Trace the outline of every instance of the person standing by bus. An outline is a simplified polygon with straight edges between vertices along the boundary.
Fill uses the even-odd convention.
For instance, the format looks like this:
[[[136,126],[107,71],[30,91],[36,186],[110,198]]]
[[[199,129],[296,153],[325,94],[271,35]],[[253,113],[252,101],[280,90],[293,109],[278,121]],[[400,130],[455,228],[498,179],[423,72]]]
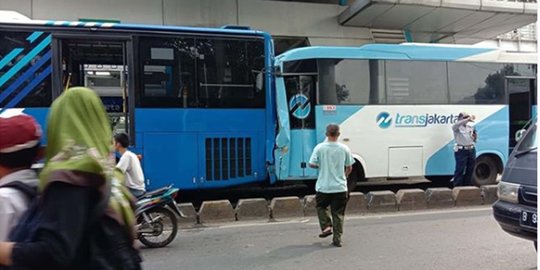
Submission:
[[[128,150],[129,143],[129,139],[128,135],[124,133],[114,135],[115,145],[116,150],[121,154],[120,159],[116,167],[122,171],[126,176],[126,185],[129,190],[135,198],[142,196],[146,192],[144,180],[144,176],[140,162],[138,156],[132,152]]]
[[[333,240],[332,244],[337,247],[341,247],[342,243],[341,239],[343,232],[344,215],[347,202],[347,176],[351,173],[354,160],[348,147],[338,142],[338,138],[340,134],[338,124],[329,124],[326,129],[327,140],[317,145],[314,149],[309,162],[309,167],[319,169],[318,178],[316,184],[316,205],[321,231],[319,237],[324,238],[333,234]],[[332,216],[331,219],[328,210],[329,205],[330,207]]]
[[[453,181],[453,186],[466,186],[471,185],[476,156],[475,145],[477,137],[475,129],[469,123],[475,121],[475,116],[464,112],[463,112],[458,115],[458,121],[452,125],[452,129],[454,134],[455,142],[456,143],[454,148],[456,165]]]

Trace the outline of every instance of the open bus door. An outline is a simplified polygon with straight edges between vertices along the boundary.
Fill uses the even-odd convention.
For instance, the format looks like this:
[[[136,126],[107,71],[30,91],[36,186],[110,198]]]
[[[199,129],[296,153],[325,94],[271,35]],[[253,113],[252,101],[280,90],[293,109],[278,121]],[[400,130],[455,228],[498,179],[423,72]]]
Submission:
[[[316,143],[315,120],[315,102],[316,76],[312,75],[299,75],[297,76],[288,76],[284,78],[288,104],[291,135],[290,167],[289,176],[294,177],[306,177],[315,176],[316,172],[308,166],[309,159],[312,151]]]
[[[509,110],[509,122],[510,126],[509,139],[510,153],[517,143],[515,135],[517,131],[524,128],[531,118],[535,117],[536,113],[536,79],[531,77],[507,77],[506,83],[507,87]]]

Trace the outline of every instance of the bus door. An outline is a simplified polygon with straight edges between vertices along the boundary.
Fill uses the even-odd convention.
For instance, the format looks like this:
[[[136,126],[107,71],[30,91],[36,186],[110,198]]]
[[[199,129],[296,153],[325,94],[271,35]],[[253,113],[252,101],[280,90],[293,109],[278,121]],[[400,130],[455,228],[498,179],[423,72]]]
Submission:
[[[509,120],[510,124],[509,133],[509,141],[510,151],[515,147],[516,143],[515,136],[516,132],[524,127],[535,114],[536,104],[536,82],[534,78],[524,77],[507,77],[507,91],[509,96],[508,100],[509,102]]]
[[[291,132],[289,177],[303,177],[316,176],[316,171],[308,167],[309,158],[313,149],[316,144],[315,119],[315,114],[314,110],[315,100],[316,76],[312,75],[300,75],[296,76],[288,76],[284,77],[286,90],[289,113],[290,126]]]
[[[61,59],[57,59],[56,79],[56,90],[65,91],[70,87],[81,86],[87,87],[95,91],[100,97],[105,107],[111,123],[113,133],[130,133],[128,127],[128,115],[129,111],[128,100],[128,71],[127,42],[120,40],[77,38],[79,37],[68,37],[64,38],[56,39],[57,48],[60,52],[56,55],[61,55]],[[131,143],[134,144],[133,138]]]

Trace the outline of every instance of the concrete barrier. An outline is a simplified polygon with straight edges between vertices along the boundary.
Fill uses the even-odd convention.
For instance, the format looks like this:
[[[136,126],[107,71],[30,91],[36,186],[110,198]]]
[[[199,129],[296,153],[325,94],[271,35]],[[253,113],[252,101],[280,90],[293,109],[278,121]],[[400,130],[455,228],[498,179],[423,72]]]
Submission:
[[[298,197],[290,196],[292,197],[283,197],[273,198],[270,205],[271,216],[273,219],[292,218],[297,218],[303,216],[303,208]]]
[[[483,200],[483,204],[486,205],[491,205],[495,203],[498,199],[497,189],[497,185],[485,185],[480,188],[481,190],[481,195]]]
[[[308,195],[304,197],[304,215],[307,216],[317,216],[316,203],[316,196],[314,195]]]
[[[347,202],[346,214],[365,214],[367,211],[367,200],[365,195],[361,192],[351,192],[350,195],[348,203]]]
[[[254,199],[239,199],[236,209],[236,216],[237,220],[269,220],[269,215],[268,202],[263,198],[256,198]]]
[[[456,206],[465,206],[482,205],[482,201],[481,192],[479,188],[474,186],[461,186],[459,187],[455,187],[452,192],[453,197]]]
[[[179,203],[181,204],[177,204],[177,205],[180,210],[184,215],[184,217],[179,217],[178,222],[182,224],[193,224],[197,223],[197,213],[192,203]]]
[[[368,212],[372,213],[383,212],[392,212],[397,211],[397,207],[396,198],[395,194],[391,191],[373,191],[368,193],[367,197],[368,207]]]
[[[422,189],[402,189],[397,192],[396,197],[399,211],[407,211],[416,210],[427,209],[427,205],[426,194]]]
[[[429,209],[443,208],[447,208],[454,207],[455,203],[452,195],[452,191],[448,188],[428,188],[426,191],[426,197],[427,205]]]
[[[216,201],[204,201],[202,204],[200,209],[198,213],[199,221],[201,223],[228,222],[235,221],[235,213],[230,202],[227,200],[220,200]]]

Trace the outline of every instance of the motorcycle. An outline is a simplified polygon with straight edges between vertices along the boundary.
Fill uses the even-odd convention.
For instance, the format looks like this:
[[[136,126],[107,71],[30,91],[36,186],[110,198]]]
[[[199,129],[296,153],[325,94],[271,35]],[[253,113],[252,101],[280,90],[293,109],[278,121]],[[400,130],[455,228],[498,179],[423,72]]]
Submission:
[[[176,204],[175,199],[179,190],[170,185],[148,193],[146,193],[138,198],[136,205],[136,214],[137,222],[136,229],[138,237],[141,243],[150,248],[157,248],[164,247],[173,241],[176,236],[178,229],[177,215],[180,217],[185,217]]]

